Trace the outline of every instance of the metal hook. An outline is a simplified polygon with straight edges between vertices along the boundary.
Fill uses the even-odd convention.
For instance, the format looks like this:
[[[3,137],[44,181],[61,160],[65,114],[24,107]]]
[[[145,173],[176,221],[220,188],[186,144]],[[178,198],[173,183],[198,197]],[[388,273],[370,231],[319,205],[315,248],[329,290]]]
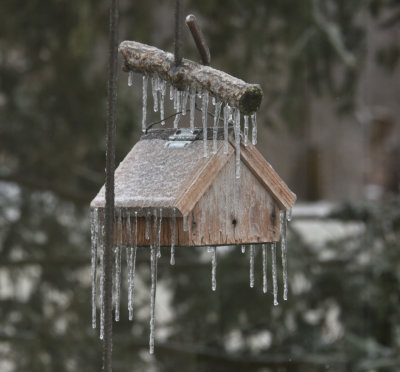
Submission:
[[[202,60],[203,65],[209,65],[210,63],[211,58],[209,49],[206,43],[205,39],[197,22],[196,18],[193,14],[189,14],[186,18],[186,23],[191,33]]]

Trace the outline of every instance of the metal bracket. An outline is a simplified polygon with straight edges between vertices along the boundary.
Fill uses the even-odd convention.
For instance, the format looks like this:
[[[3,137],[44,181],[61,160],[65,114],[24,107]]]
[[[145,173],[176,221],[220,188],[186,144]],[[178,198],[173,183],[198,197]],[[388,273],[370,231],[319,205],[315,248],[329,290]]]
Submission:
[[[198,139],[203,131],[200,129],[195,129],[192,131],[188,128],[179,128],[181,129],[177,129],[175,133],[174,133],[168,137],[169,141],[165,143],[165,148],[181,149],[186,148],[194,141]]]

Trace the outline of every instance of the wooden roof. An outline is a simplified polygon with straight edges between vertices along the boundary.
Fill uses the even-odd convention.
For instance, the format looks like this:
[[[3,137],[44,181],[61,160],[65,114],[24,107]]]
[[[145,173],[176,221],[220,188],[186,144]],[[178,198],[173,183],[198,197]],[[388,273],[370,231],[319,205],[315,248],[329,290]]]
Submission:
[[[234,154],[234,147],[229,143],[228,154],[224,154],[224,140],[217,140],[217,154],[212,153],[212,141],[208,141],[209,157],[203,157],[203,140],[196,140],[185,149],[172,149],[165,146],[167,139],[163,136],[155,136],[138,141],[115,171],[115,207],[146,208],[150,207],[175,208],[183,215],[187,215],[212,183],[216,176]],[[277,202],[280,209],[290,209],[296,200],[295,196],[277,174],[271,166],[262,156],[255,147],[250,144],[246,147],[241,146],[241,155],[242,165],[246,165],[261,183],[272,195]],[[104,207],[105,203],[104,185],[91,203],[91,207]]]

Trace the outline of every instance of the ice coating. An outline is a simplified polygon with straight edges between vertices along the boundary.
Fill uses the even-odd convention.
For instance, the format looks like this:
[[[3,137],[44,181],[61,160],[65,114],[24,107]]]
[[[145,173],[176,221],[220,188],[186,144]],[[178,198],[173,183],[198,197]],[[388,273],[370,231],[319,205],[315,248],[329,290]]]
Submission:
[[[133,71],[129,71],[128,76],[128,85],[130,88],[133,84]]]
[[[148,81],[148,77],[147,75],[143,75],[142,98],[142,132],[144,132],[146,131],[147,111],[147,93]]]
[[[267,293],[267,254],[266,244],[262,244],[262,249],[263,267],[263,293]]]
[[[235,155],[236,157],[235,162],[236,176],[235,174],[236,179],[240,179],[240,162],[241,164],[240,155],[240,113],[239,109],[234,109],[234,123],[235,143]]]
[[[182,96],[182,106],[181,104],[182,110],[182,115],[186,115],[186,110],[187,104],[189,93],[189,88],[187,87],[183,93]]]
[[[194,88],[191,88],[190,93],[190,128],[193,133],[194,127],[195,111],[196,93],[196,92]]]
[[[286,211],[281,211],[280,214],[280,224],[281,232],[280,230],[281,240],[281,248],[282,262],[283,284],[284,288],[283,293],[283,298],[286,302],[287,298],[288,291],[287,278],[287,241],[286,237],[287,231],[287,215]]]
[[[149,353],[152,354],[154,353],[155,325],[155,308],[156,296],[157,274],[157,256],[155,248],[153,244],[150,248],[151,274],[151,286],[150,309],[150,326],[149,349]]]
[[[157,112],[158,110],[158,95],[160,79],[158,76],[156,76],[151,78],[152,93],[153,97],[154,107],[153,105],[154,112]]]
[[[202,102],[202,114],[203,134],[203,156],[207,158],[208,152],[207,145],[208,141],[207,140],[207,117],[208,111],[209,96],[208,92],[203,93]]]
[[[222,103],[223,102],[218,101],[217,102],[213,96],[213,102],[215,106],[214,118],[213,133],[213,153],[215,154],[217,151],[217,137],[219,121]]]
[[[181,107],[181,98],[182,92],[178,90],[175,91],[174,104],[174,108],[176,111],[176,113],[174,121],[174,128],[178,128],[180,118],[181,114],[180,115]]]
[[[250,245],[250,287],[253,288],[254,286],[254,267],[255,251],[255,247],[252,243],[252,245]]]
[[[255,146],[257,143],[257,120],[256,113],[254,113],[251,115],[252,125],[252,144]]]
[[[248,115],[244,115],[244,145],[247,146],[248,146],[249,140],[249,117]]]
[[[96,328],[96,304],[97,288],[96,284],[97,276],[97,257],[98,235],[99,222],[98,213],[98,208],[94,208],[91,213],[91,270],[92,292],[92,328]]]
[[[175,265],[175,248],[176,228],[176,208],[173,208],[172,214],[170,222],[171,226],[171,252],[170,263],[171,265]]]
[[[217,260],[216,251],[216,247],[214,246],[215,247],[211,247],[212,259],[212,271],[211,276],[212,286],[212,290],[215,291],[216,289],[216,276]]]
[[[272,243],[271,245],[272,265],[272,270],[273,288],[274,306],[278,306],[278,295],[277,276],[276,257],[276,243]]]

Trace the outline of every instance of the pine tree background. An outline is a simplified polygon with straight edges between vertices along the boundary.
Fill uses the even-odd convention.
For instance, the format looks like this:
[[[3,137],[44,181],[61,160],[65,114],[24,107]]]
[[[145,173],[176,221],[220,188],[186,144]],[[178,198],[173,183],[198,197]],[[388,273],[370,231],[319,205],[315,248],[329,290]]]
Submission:
[[[31,0],[24,2],[4,0],[0,8],[0,371],[99,371],[101,367],[101,345],[96,331],[91,329],[89,203],[104,182],[108,1]],[[303,372],[326,371],[369,371],[394,372],[400,370],[400,199],[397,181],[378,201],[357,200],[341,204],[332,218],[358,231],[347,238],[333,237],[321,245],[311,243],[294,223],[289,232],[289,301],[273,307],[271,294],[262,295],[261,260],[257,260],[256,289],[250,290],[248,283],[248,261],[238,249],[226,249],[218,256],[217,291],[211,292],[209,258],[204,249],[176,249],[176,267],[169,267],[167,249],[160,260],[158,297],[156,355],[148,355],[149,287],[149,257],[145,249],[139,250],[134,322],[127,321],[126,300],[123,296],[121,321],[114,325],[114,371],[246,371]],[[352,117],[359,102],[358,84],[369,59],[375,61],[389,77],[398,78],[400,2],[395,0],[314,0],[293,2],[288,0],[210,1],[195,2],[187,0],[185,8],[198,16],[211,51],[212,65],[250,82],[258,82],[263,86],[265,97],[259,115],[260,131],[277,139],[306,137],[310,118],[310,107],[317,97],[327,97],[334,107],[334,118]],[[173,51],[173,2],[163,0],[121,1],[120,38],[140,41]],[[121,70],[118,95],[117,164],[139,138],[141,114],[140,91],[127,87],[125,74]],[[304,182],[291,173],[289,185],[303,202],[325,197],[314,190],[314,181]],[[367,34],[370,23],[378,27],[381,33],[397,36],[397,42],[387,42],[370,56]],[[184,41],[184,56],[196,60],[200,59],[187,32]],[[347,157],[353,168],[357,169],[359,160]],[[279,161],[273,165],[287,174],[286,168]],[[267,143],[261,140],[259,148],[268,153]],[[346,176],[341,183],[346,191]]]

